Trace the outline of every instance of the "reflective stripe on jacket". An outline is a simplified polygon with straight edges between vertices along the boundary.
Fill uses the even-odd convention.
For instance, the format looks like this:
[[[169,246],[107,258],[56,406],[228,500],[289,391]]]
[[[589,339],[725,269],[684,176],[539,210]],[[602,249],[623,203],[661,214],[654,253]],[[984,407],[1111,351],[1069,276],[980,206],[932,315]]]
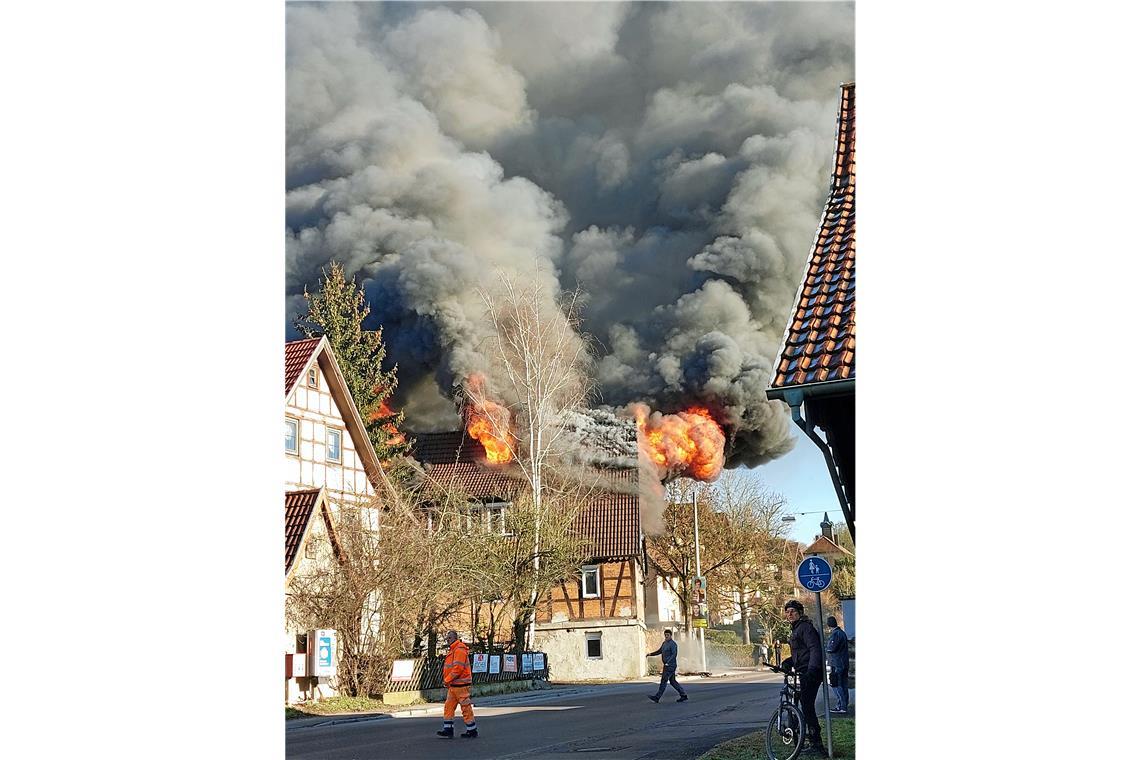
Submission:
[[[452,644],[443,664],[443,681],[445,686],[469,686],[472,682],[472,675],[470,667],[467,645],[462,640],[458,640]]]

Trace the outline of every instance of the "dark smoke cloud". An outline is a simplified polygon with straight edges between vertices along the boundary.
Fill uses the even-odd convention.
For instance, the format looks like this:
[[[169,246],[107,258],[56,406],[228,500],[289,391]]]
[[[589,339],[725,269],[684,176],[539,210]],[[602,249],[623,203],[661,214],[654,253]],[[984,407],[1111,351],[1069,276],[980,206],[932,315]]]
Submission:
[[[400,373],[401,397],[414,429],[456,425],[451,386],[468,372],[488,370],[481,343],[490,332],[475,289],[495,287],[495,270],[539,275],[551,293],[579,286],[586,292],[585,328],[602,346],[594,372],[601,403],[616,408],[638,400],[667,413],[699,400],[729,426],[729,465],[763,463],[792,447],[786,406],[766,400],[765,391],[825,198],[839,83],[853,79],[853,6],[848,3],[634,3],[346,4],[290,5],[287,10],[287,307],[290,320],[301,308],[301,289],[315,286],[321,268],[334,259],[362,281]]]

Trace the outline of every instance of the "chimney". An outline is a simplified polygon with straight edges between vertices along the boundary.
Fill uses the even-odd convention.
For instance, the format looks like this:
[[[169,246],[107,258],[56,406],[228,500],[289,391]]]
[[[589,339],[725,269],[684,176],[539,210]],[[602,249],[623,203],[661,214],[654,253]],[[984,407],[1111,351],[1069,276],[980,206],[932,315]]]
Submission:
[[[825,515],[820,525],[821,529],[821,536],[835,543],[836,538],[833,529],[833,525],[829,520],[827,513],[825,511]]]

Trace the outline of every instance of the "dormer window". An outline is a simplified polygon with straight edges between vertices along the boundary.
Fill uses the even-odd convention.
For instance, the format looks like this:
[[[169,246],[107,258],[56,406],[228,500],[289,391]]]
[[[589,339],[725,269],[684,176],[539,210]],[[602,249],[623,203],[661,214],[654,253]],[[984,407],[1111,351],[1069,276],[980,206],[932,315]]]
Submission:
[[[307,383],[310,388],[318,388],[318,369],[314,366],[308,369]]]

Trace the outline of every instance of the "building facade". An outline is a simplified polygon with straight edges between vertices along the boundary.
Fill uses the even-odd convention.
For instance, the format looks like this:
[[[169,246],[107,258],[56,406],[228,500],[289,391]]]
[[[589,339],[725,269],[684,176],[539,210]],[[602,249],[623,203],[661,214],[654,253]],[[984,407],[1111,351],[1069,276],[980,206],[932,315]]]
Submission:
[[[285,429],[284,462],[286,575],[284,645],[286,657],[286,702],[317,696],[335,695],[335,678],[294,674],[306,672],[302,666],[290,667],[290,662],[307,660],[307,627],[293,615],[288,583],[295,573],[312,573],[337,560],[335,525],[340,504],[351,502],[366,504],[375,498],[376,489],[385,476],[328,341],[323,337],[289,342],[285,346]],[[374,510],[365,509],[363,519],[376,526]]]

